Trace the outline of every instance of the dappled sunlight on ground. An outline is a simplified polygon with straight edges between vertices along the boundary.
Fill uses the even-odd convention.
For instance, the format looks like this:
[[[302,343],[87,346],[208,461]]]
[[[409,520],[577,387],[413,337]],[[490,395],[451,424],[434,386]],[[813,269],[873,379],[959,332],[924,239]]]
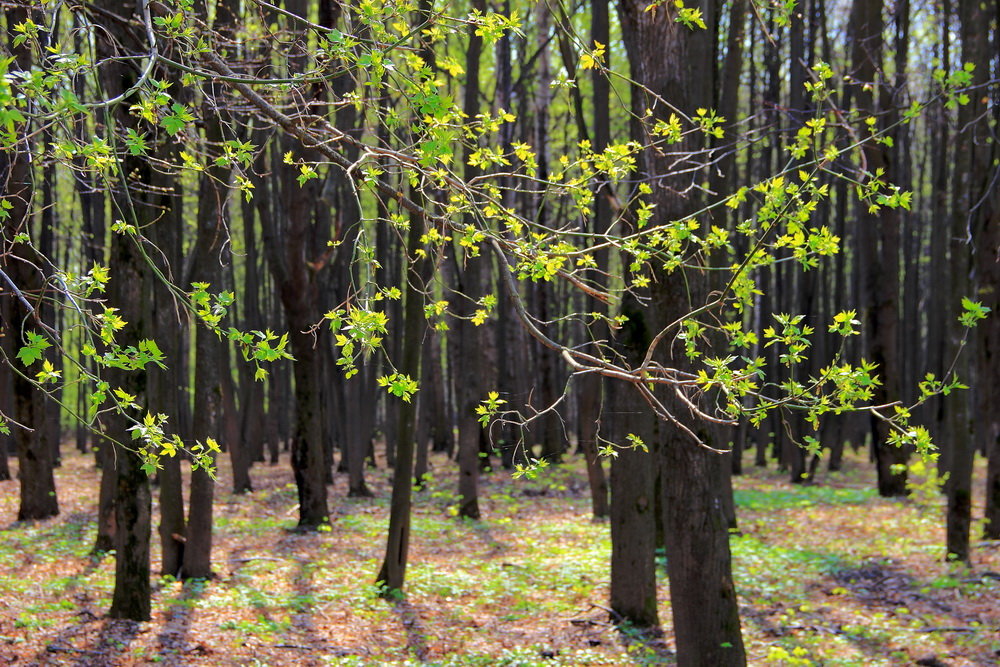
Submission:
[[[349,499],[342,476],[331,488],[331,530],[313,534],[296,533],[296,495],[287,466],[254,466],[255,494],[231,496],[225,460],[217,498],[213,580],[184,582],[155,578],[152,623],[136,624],[106,619],[113,582],[113,556],[91,557],[98,476],[90,458],[71,453],[57,475],[62,515],[47,522],[16,524],[17,482],[0,482],[0,660],[29,664],[202,664],[381,664],[403,662],[451,665],[595,665],[668,664],[672,640],[665,584],[661,593],[665,634],[652,638],[617,632],[608,621],[608,525],[591,523],[582,463],[544,470],[538,479],[513,481],[502,471],[484,476],[481,523],[456,519],[453,464],[436,458],[435,478],[417,497],[406,598],[381,599],[373,581],[381,560],[390,486],[385,470],[368,470],[375,499]],[[732,545],[751,664],[892,665],[932,659],[948,665],[994,664],[999,657],[1000,550],[996,544],[978,545],[972,570],[943,562],[941,504],[877,499],[865,462],[850,458],[845,472],[828,476],[813,487],[792,487],[781,474],[753,469],[736,483],[741,528]],[[153,570],[160,560],[154,537]]]

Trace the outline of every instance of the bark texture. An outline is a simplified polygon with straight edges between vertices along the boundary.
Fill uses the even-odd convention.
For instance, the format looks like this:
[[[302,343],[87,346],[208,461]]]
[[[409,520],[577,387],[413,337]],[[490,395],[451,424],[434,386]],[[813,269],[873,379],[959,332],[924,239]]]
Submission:
[[[679,665],[742,665],[746,663],[735,590],[733,585],[724,494],[728,493],[729,460],[695,444],[682,430],[667,422],[658,422],[656,442],[650,446],[656,457],[659,472],[672,611]],[[670,111],[654,94],[685,113],[712,106],[715,87],[715,35],[710,31],[691,31],[674,20],[674,8],[664,5],[646,12],[646,2],[626,1],[619,4],[623,37],[630,61],[632,78],[649,92],[634,91],[634,109],[651,108],[655,118],[668,118]],[[703,176],[699,166],[705,159],[699,139],[688,139],[684,144],[690,158],[677,162],[656,151],[644,151],[640,168],[651,181],[656,212],[661,222],[682,219],[698,208],[697,189],[691,187]],[[658,269],[650,291],[653,307],[644,315],[651,339],[669,324],[705,302],[710,284],[705,272],[693,268],[685,269],[683,276]],[[672,346],[673,333],[656,348],[654,358],[667,366],[690,370],[681,346]],[[674,416],[701,434],[703,440],[711,444],[713,438],[671,393],[660,396]],[[715,26],[718,5],[710,1],[701,6],[705,22]]]

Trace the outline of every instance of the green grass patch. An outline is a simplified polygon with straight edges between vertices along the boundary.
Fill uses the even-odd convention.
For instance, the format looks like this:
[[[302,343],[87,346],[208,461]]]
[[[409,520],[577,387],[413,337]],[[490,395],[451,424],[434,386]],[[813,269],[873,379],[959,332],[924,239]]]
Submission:
[[[790,486],[790,488],[773,487],[769,488],[738,489],[733,492],[737,508],[758,511],[770,511],[808,507],[816,505],[858,505],[863,504],[877,497],[877,490],[870,488],[841,488],[816,485]]]

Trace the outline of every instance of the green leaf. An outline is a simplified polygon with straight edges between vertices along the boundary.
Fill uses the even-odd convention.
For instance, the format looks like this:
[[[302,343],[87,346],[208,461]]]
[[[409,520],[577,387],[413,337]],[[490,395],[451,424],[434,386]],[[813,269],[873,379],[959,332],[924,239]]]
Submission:
[[[42,351],[36,347],[26,346],[20,349],[16,355],[22,362],[24,366],[29,366],[42,357]]]
[[[29,366],[36,361],[42,358],[44,350],[52,346],[45,337],[33,332],[29,331],[25,333],[28,344],[20,349],[16,355],[22,362],[24,366]]]

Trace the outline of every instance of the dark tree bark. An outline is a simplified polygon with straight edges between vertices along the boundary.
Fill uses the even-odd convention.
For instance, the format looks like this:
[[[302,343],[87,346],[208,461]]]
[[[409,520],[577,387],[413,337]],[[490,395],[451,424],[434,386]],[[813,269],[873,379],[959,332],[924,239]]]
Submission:
[[[514,405],[523,405],[527,403],[528,389],[524,387],[524,377],[517,370],[530,367],[526,358],[527,342],[517,322],[512,303],[509,299],[499,298],[496,327],[494,331],[498,392]],[[494,101],[494,107],[510,110],[515,103],[512,63],[513,57],[512,36],[506,31],[496,44],[496,81]],[[527,461],[526,447],[531,443],[522,442],[523,431],[509,424],[505,424],[494,429],[493,434],[500,448],[503,467],[510,469],[517,463]],[[509,152],[513,139],[514,127],[510,122],[500,126],[499,139],[501,148],[505,153]],[[503,201],[505,207],[513,206],[513,194],[509,180],[502,177],[497,181],[499,187],[504,188]],[[504,0],[502,12],[509,15],[510,9],[510,0]],[[503,293],[504,287],[498,286],[497,293]]]
[[[460,320],[456,325],[458,340],[451,355],[456,370],[461,369],[455,377],[455,385],[458,431],[459,497],[459,515],[468,518],[479,519],[478,486],[480,471],[479,459],[481,427],[474,409],[484,397],[481,384],[481,373],[480,369],[483,352],[483,340],[482,331],[467,320]],[[456,273],[460,275],[459,289],[470,298],[481,296],[485,257],[467,259],[463,269]]]
[[[986,484],[985,537],[1000,540],[1000,420],[994,408],[1000,380],[1000,188],[997,184],[1000,173],[1000,150],[996,135],[996,117],[990,118],[990,102],[996,115],[997,96],[995,79],[990,83],[991,62],[995,68],[998,10],[996,4],[962,0],[959,5],[962,41],[962,61],[975,64],[969,104],[961,108],[959,128],[964,129],[958,150],[967,153],[969,170],[963,177],[960,186],[965,190],[956,215],[965,223],[960,227],[971,230],[977,299],[992,310],[990,316],[978,324],[976,334],[976,416],[977,440],[985,445],[988,458]],[[962,475],[953,494],[949,494],[949,552],[967,561],[969,554],[961,551],[968,538],[964,533],[964,545],[957,540],[952,546],[951,513],[966,515],[971,510],[971,450],[967,468],[953,465],[952,476]],[[967,522],[956,520],[956,530],[968,531]],[[991,50],[991,30],[993,34],[993,46]]]
[[[402,285],[401,261],[402,253],[398,236],[388,225],[378,225],[376,229],[376,240],[379,257],[379,267],[376,271],[377,282],[381,285]],[[397,437],[399,401],[393,400],[385,392],[381,392],[375,402],[381,408],[379,429],[385,444],[385,454],[387,466],[391,468],[395,467],[395,448]],[[385,306],[391,333],[394,329],[394,324],[403,321],[401,300],[393,300]],[[387,351],[390,359],[401,358],[401,342],[400,337],[392,334],[387,342]],[[379,373],[385,375],[389,366],[388,360],[380,359]],[[389,215],[384,204],[380,204],[379,214],[380,218],[385,218]],[[365,454],[359,451],[359,457]]]
[[[249,472],[250,466],[256,461],[262,461],[266,428],[265,382],[253,380],[253,366],[240,362],[239,366],[240,424],[240,436],[243,446],[242,460],[233,457],[234,493],[247,493],[253,490]],[[241,205],[241,218],[246,259],[243,269],[243,288],[241,296],[243,307],[242,312],[243,330],[261,330],[265,328],[260,304],[261,276],[257,238],[255,208],[251,202],[244,201]],[[259,143],[255,136],[250,141],[255,144]],[[247,468],[245,476],[242,471],[243,466]]]
[[[314,336],[311,332],[314,323],[319,321],[316,267],[312,260],[311,231],[320,184],[315,178],[300,186],[296,181],[296,168],[281,164],[281,150],[300,151],[298,143],[289,138],[280,146],[271,146],[272,164],[279,183],[278,196],[280,215],[265,203],[259,207],[264,245],[272,277],[279,293],[292,354],[296,360],[291,369],[294,379],[294,411],[281,408],[272,401],[270,407],[280,419],[287,420],[289,412],[294,412],[291,439],[291,462],[298,492],[300,529],[313,530],[327,523],[329,514],[324,469],[324,453],[320,415],[320,371],[317,335],[322,341],[322,329]],[[317,156],[308,150],[302,153],[307,160]],[[274,397],[280,402],[283,394],[275,391]],[[263,191],[258,184],[257,197]]]
[[[47,417],[43,394],[21,373],[31,373],[31,369],[22,368],[13,371],[13,387],[14,419],[23,426],[13,425],[13,430],[19,464],[20,498],[18,521],[42,520],[59,514],[53,470],[54,464],[52,447],[48,438],[50,432],[45,427]],[[36,270],[22,263],[20,271],[11,271],[15,281],[22,278],[19,282],[22,292],[41,285],[41,281],[29,276]],[[10,327],[10,332],[17,332],[32,319],[23,311],[18,313]],[[11,310],[19,311],[21,305],[18,301]],[[19,257],[13,261],[21,264],[25,258]],[[18,363],[11,355],[11,363]]]
[[[197,218],[197,235],[195,240],[193,282],[208,283],[210,291],[220,289],[222,258],[220,254],[228,233],[225,226],[226,170],[210,166],[201,177]],[[197,443],[204,447],[210,437],[217,442],[226,440],[221,436],[222,396],[220,365],[223,341],[203,323],[199,321],[196,325],[195,340],[195,359],[193,431],[192,436]],[[191,472],[190,504],[182,571],[183,578],[208,578],[211,574],[212,519],[214,496],[214,482],[204,467]],[[207,134],[210,142],[221,137],[219,132],[210,130]],[[215,456],[210,458],[214,466]]]
[[[668,440],[663,449],[661,464],[667,563],[678,665],[739,665],[745,663],[737,601],[731,566],[729,539],[730,519],[724,506],[733,493],[728,485],[729,464],[725,457],[684,441],[672,443]],[[708,429],[701,429],[700,434],[708,443],[712,441]]]
[[[14,355],[25,341],[24,332],[30,330],[45,336],[43,328],[53,323],[43,321],[41,307],[44,286],[43,261],[31,244],[17,243],[12,246],[9,252],[0,254],[0,267],[6,276],[0,283],[7,299],[11,301],[4,328],[10,339],[7,358],[11,366],[13,398],[13,419],[22,426],[12,425],[19,465],[20,495],[18,521],[46,519],[59,513],[53,470],[53,446],[45,414],[44,395],[27,379],[35,374],[35,369],[23,366]],[[26,141],[0,154],[0,185],[11,208],[2,223],[4,240],[11,240],[21,233],[27,234],[37,243],[31,228],[31,202],[35,195],[30,158],[30,146]],[[13,49],[17,67],[25,72],[31,69],[32,57],[27,47]],[[16,7],[4,11],[8,26],[30,18],[27,7]]]
[[[115,470],[113,489],[114,523],[114,544],[116,552],[115,585],[110,613],[112,617],[146,622],[150,617],[150,551],[151,495],[148,476],[140,467],[142,461],[135,448],[143,443],[133,440],[128,429],[132,424],[121,412],[111,411],[106,420],[106,434],[118,450],[106,454],[102,465]],[[146,336],[149,327],[142,298],[148,293],[144,260],[138,244],[144,241],[119,232],[111,237],[109,264],[115,268],[109,290],[109,300],[126,323],[117,333],[117,340],[123,345],[135,345]],[[141,230],[155,219],[160,211],[143,185],[152,182],[151,167],[147,160],[127,155],[122,160],[111,184],[111,194],[114,216]],[[133,65],[117,59],[120,46],[140,53],[146,36],[139,37],[130,30],[123,30],[117,37],[123,44],[115,44],[109,31],[99,31],[97,41],[97,54],[100,60],[115,64],[102,68],[100,82],[103,93],[110,98],[118,96],[137,80],[138,74]],[[135,404],[142,405],[146,400],[147,372],[109,369],[106,376],[109,384],[135,396]],[[123,104],[114,109],[112,130],[122,135],[137,122]],[[114,15],[134,16],[140,9],[136,2],[112,2],[104,0],[100,7]]]
[[[42,184],[42,208],[38,218],[41,227],[37,231],[39,254],[42,263],[38,265],[46,279],[50,278],[54,266],[64,266],[68,264],[60,261],[55,242],[55,231],[58,225],[55,197],[55,166],[47,163],[43,167]],[[55,405],[62,402],[64,393],[62,383],[58,383],[56,387],[50,389],[52,404],[46,407],[44,397],[39,397],[37,407],[43,410],[48,407],[50,414],[42,421],[40,437],[51,450],[49,455],[53,467],[61,467],[62,410]],[[63,314],[59,304],[61,297],[58,291],[51,291],[47,299],[38,304],[38,312],[42,321],[50,323],[57,331],[63,330],[62,322]],[[62,355],[52,348],[45,351],[45,357],[52,365],[56,372],[63,373],[64,367]],[[53,138],[51,132],[46,129],[39,134],[39,141],[44,145],[49,145]],[[59,28],[54,26],[53,39],[59,39]]]
[[[0,433],[0,481],[5,481],[10,480],[11,476],[8,458],[8,448],[10,447],[11,437]],[[4,410],[1,406],[0,410]]]
[[[595,373],[580,378],[578,385],[578,446],[584,451],[591,494],[592,513],[596,520],[609,517],[610,509],[608,480],[598,453],[605,385],[603,378]],[[610,114],[610,81],[605,73],[595,68],[592,78],[593,94],[593,149],[601,152],[611,141]],[[592,232],[596,234],[606,233],[612,222],[611,199],[613,195],[610,183],[604,181],[596,185]],[[609,4],[607,0],[591,0],[592,21],[591,36],[592,41],[607,45],[610,41],[610,25]],[[607,249],[603,247],[595,252],[596,275],[608,269],[609,255]],[[607,325],[602,320],[592,328],[592,336],[599,341],[607,341],[610,335]],[[602,302],[590,302],[590,307],[596,312],[607,315],[607,306]],[[607,65],[611,65],[609,52]]]
[[[456,321],[449,351],[449,357],[454,383],[457,410],[459,479],[458,486],[460,516],[476,519],[480,518],[478,498],[480,436],[482,429],[475,412],[477,404],[486,397],[483,384],[484,330],[469,321],[476,307],[474,302],[484,295],[489,266],[485,257],[471,257],[469,252],[460,253],[457,246],[453,256],[457,264],[454,275],[459,296],[456,305]],[[466,51],[466,71],[467,75],[463,104],[463,112],[470,118],[479,114],[480,78],[480,63],[483,40],[470,26],[468,45]],[[479,172],[475,167],[465,164],[465,176],[468,180]],[[485,0],[473,0],[472,8],[485,12]]]
[[[949,258],[946,272],[948,276],[941,286],[946,290],[947,305],[944,330],[947,361],[954,359],[954,371],[958,378],[974,378],[971,356],[963,353],[965,330],[958,319],[962,311],[961,300],[969,295],[973,288],[973,253],[969,245],[973,189],[972,183],[977,151],[972,142],[975,120],[969,103],[958,110],[958,132],[953,136],[954,151],[951,162],[952,173],[951,196],[945,221]],[[972,479],[974,455],[972,397],[968,392],[956,392],[942,401],[942,434],[946,441],[946,466],[949,477],[945,488],[947,499],[946,522],[946,557],[967,561],[970,554],[970,533],[972,514]],[[977,38],[972,34],[981,28],[966,24],[960,29],[962,60],[972,52],[966,50]],[[951,3],[945,3],[946,23],[952,25]],[[959,3],[959,22],[964,7]],[[979,387],[973,379],[973,392]],[[951,44],[945,41],[945,49]]]
[[[184,554],[185,534],[186,528],[180,456],[174,456],[162,461],[162,468],[158,473],[159,489],[160,522],[158,529],[161,546],[161,574],[180,578]]]
[[[438,451],[448,450],[452,446],[453,430],[446,405],[445,378],[441,348],[441,338],[437,331],[428,330],[424,342],[422,357],[420,386],[421,390],[419,409],[422,424],[421,433],[418,438],[414,474],[415,486],[423,490],[429,470],[429,453],[432,446]]]
[[[660,473],[671,598],[679,665],[742,665],[746,663],[734,585],[723,495],[728,491],[729,460],[696,444],[677,427],[659,421],[657,442],[650,447],[656,452]],[[711,106],[714,91],[715,39],[711,31],[691,31],[673,20],[673,9],[663,5],[654,12],[646,11],[646,2],[626,1],[619,4],[623,36],[634,80],[683,111]],[[645,314],[651,336],[707,300],[709,281],[704,272],[688,268],[683,278],[658,270],[651,292],[653,307]],[[680,193],[696,191],[688,187],[700,174],[673,175],[671,160],[651,150],[643,153],[642,170],[654,179],[652,198],[663,221],[681,219],[698,208],[695,196]],[[688,370],[682,350],[673,350],[666,341],[655,353],[660,363]],[[672,396],[662,398],[678,419],[692,423],[706,441],[712,442],[707,429],[697,427],[681,402]],[[637,91],[639,108],[650,107],[656,117],[665,117],[670,111]],[[716,4],[710,2],[703,9],[705,23],[715,25]],[[694,152],[701,147],[697,140],[687,140],[684,147]],[[692,152],[692,167],[701,158]]]
[[[208,446],[209,439],[225,443],[233,453],[238,475],[247,477],[246,461],[242,459],[243,444],[232,439],[235,423],[230,424],[231,443],[224,436],[223,371],[229,375],[227,342],[202,322],[197,327],[195,337],[194,403],[197,408],[193,414],[192,435],[196,443],[207,450],[209,465],[214,466],[217,459]],[[216,293],[225,287],[223,266],[229,259],[225,247],[229,240],[228,204],[231,169],[212,163],[201,173],[199,185],[196,235],[189,283],[207,283],[209,292]],[[214,480],[207,469],[200,467],[192,471],[186,541],[183,553],[182,576],[186,578],[208,578],[212,576],[211,556],[213,532]],[[214,28],[224,40],[236,23],[238,8],[232,1],[223,1],[216,5]],[[205,129],[205,142],[209,150],[219,150],[225,136],[221,118],[206,105],[209,111]],[[219,93],[210,88],[205,91],[208,100]],[[234,418],[234,406],[230,406],[230,419]],[[233,401],[233,392],[230,385],[229,398]],[[240,479],[241,486],[247,484],[247,479]]]
[[[255,409],[245,405],[240,409],[237,405],[237,394],[240,390],[234,377],[232,368],[233,354],[232,345],[227,341],[221,341],[217,347],[219,374],[219,386],[222,410],[219,431],[222,435],[221,443],[224,451],[228,449],[233,476],[233,493],[238,494],[253,492],[253,487],[250,472],[253,439],[247,441],[243,436],[245,425],[249,424],[251,428],[259,424],[260,412],[248,420],[243,417],[243,412]],[[255,380],[249,380],[255,387],[247,392],[251,397],[261,390],[260,383]],[[232,270],[232,259],[228,252],[224,252],[229,269]],[[226,281],[225,288],[231,287],[231,281]],[[250,431],[251,437],[259,431]]]
[[[105,192],[98,185],[96,176],[85,169],[85,160],[82,156],[74,159],[74,164],[79,170],[77,177],[73,179],[74,187],[79,199],[80,225],[80,253],[87,266],[104,265],[105,239],[106,226],[105,219]],[[81,419],[76,426],[76,446],[81,453],[85,453],[89,450],[91,434],[87,425]],[[78,53],[84,48],[83,31],[79,29],[84,21],[82,16],[74,16],[73,45]],[[87,411],[89,403],[89,393],[86,386],[81,384],[78,390],[77,410],[80,415]],[[76,123],[75,139],[79,142],[84,142],[87,131],[86,123]],[[86,81],[84,77],[77,77],[75,93],[80,97],[85,95]],[[93,362],[85,359],[84,364],[89,370],[93,370]],[[103,439],[97,437],[94,442],[97,447]],[[100,121],[96,124],[100,129]]]
[[[170,431],[184,435],[181,416],[186,410],[188,401],[186,367],[187,347],[185,343],[188,322],[185,309],[176,302],[176,296],[162,285],[153,285],[147,316],[154,324],[157,333],[156,340],[167,361],[167,369],[154,368],[149,371],[147,391],[150,405],[156,406],[156,412],[168,415]],[[180,455],[161,459],[162,468],[158,474],[160,522],[158,528],[161,547],[161,575],[180,576],[186,532]],[[148,238],[160,250],[153,257],[163,274],[179,281],[182,277],[175,274],[183,265],[183,238],[184,222],[183,193],[180,181],[172,175],[153,172],[153,191],[162,193],[158,198],[159,220],[149,228]],[[164,151],[166,159],[176,159],[176,147],[157,147],[157,152]]]
[[[116,523],[115,540],[116,555],[115,584],[110,612],[110,617],[141,621],[150,621],[151,604],[150,563],[151,499],[149,480],[145,472],[140,469],[141,461],[134,451],[122,449],[118,452],[115,500]]]
[[[718,168],[711,170],[714,192],[730,192],[734,190],[737,178],[736,151],[728,150],[738,129],[735,125],[739,106],[740,77],[743,67],[746,18],[746,0],[735,0],[730,3],[728,12],[729,28],[726,38],[726,50],[719,77],[717,113],[726,119],[730,126],[727,131],[727,136],[717,142],[725,152],[719,159]],[[737,428],[720,429],[723,441],[732,439],[732,452],[729,463],[733,475],[742,474],[742,453],[746,449],[749,431],[749,420],[742,420]],[[735,222],[735,216],[725,227],[732,228]],[[747,252],[741,246],[737,252]],[[750,311],[745,319],[750,319]],[[737,210],[733,215],[740,215]]]
[[[367,486],[365,475],[366,459],[370,450],[379,390],[376,385],[376,364],[370,361],[360,368],[358,375],[347,381],[338,367],[330,365],[330,373],[337,376],[336,382],[345,418],[340,429],[348,477],[348,495],[352,497],[370,497],[374,494]],[[347,174],[335,168],[328,177],[333,179],[336,196],[337,217],[336,222],[337,236],[344,248],[355,248],[363,229],[362,212]],[[349,253],[345,251],[337,255],[332,274],[337,286],[334,291],[340,304],[352,298],[351,287],[359,282],[358,267]],[[359,116],[351,104],[337,108],[335,120],[337,128],[348,134],[358,134],[363,130],[359,126]],[[352,76],[345,74],[333,79],[333,94],[340,99],[353,90],[355,82]],[[349,147],[344,150],[349,160],[356,161],[359,154],[357,147]],[[392,243],[390,252],[398,252],[398,246]],[[394,285],[394,282],[379,282],[383,285]],[[399,305],[393,301],[392,307]]]
[[[178,434],[183,438],[190,435],[190,402],[188,368],[189,319],[187,310],[172,289],[158,281],[149,280],[144,315],[165,358],[166,368],[147,367],[146,392],[148,404],[167,417],[167,435]],[[150,253],[149,259],[153,266],[172,283],[184,286],[186,277],[184,245],[186,224],[182,178],[170,171],[152,170],[149,176],[149,199],[155,221],[145,230],[145,236],[158,251]],[[159,518],[158,534],[161,546],[160,574],[178,577],[181,573],[186,529],[180,456],[162,457],[157,475]],[[179,160],[180,146],[174,142],[157,141],[151,148],[155,158],[167,163]],[[81,205],[86,208],[103,204],[103,198],[85,197],[81,191]],[[91,261],[103,262],[103,249],[95,247]],[[100,219],[104,209],[90,213],[91,218]],[[109,448],[108,443],[98,441],[98,447]],[[183,103],[189,103],[186,95],[178,100]],[[113,461],[105,466],[113,472]],[[113,458],[113,450],[104,454]],[[178,87],[176,77],[171,82]]]
[[[300,511],[299,526],[304,529],[314,529],[328,521],[327,495],[324,480],[323,445],[320,425],[319,380],[319,362],[314,339],[309,332],[313,323],[319,319],[313,307],[316,301],[314,277],[310,273],[307,255],[309,251],[306,227],[312,216],[312,202],[316,197],[310,182],[299,192],[291,170],[285,170],[281,192],[284,206],[288,214],[286,231],[284,236],[287,278],[279,281],[293,355],[297,362],[293,364],[295,413],[291,447],[292,466],[298,490]],[[277,237],[272,237],[267,243],[277,243]]]
[[[873,214],[864,203],[858,208],[859,252],[858,262],[862,268],[865,299],[865,313],[871,361],[877,364],[881,382],[873,392],[874,404],[885,404],[900,397],[899,322],[898,304],[900,295],[899,278],[900,219],[897,208],[885,207]],[[876,113],[877,72],[882,68],[883,36],[882,0],[855,0],[852,6],[849,29],[852,48],[852,77],[860,83],[853,92],[856,106],[865,117]],[[906,465],[909,455],[908,448],[891,446],[888,441],[889,427],[883,420],[872,417],[872,435],[878,473],[878,489],[881,496],[902,496],[908,494]],[[887,180],[893,178],[888,155],[884,145],[869,140],[863,147],[865,178],[872,178],[880,169]],[[889,107],[890,94],[882,87],[879,103],[881,107]],[[867,132],[867,127],[862,124],[861,132]]]
[[[113,442],[122,443],[105,463],[115,467],[114,504],[116,565],[114,590],[110,616],[147,622],[150,617],[150,556],[151,494],[148,476],[140,467],[142,463],[128,429],[132,425],[122,415],[113,413],[108,418],[108,434]],[[145,278],[144,266],[135,241],[127,235],[116,234],[112,239],[111,260],[115,268],[109,300],[118,307],[121,316],[127,323],[118,333],[118,339],[133,344],[145,337],[146,326],[141,307]],[[118,387],[142,400],[146,389],[146,375],[144,371],[111,370],[108,374],[110,385]],[[136,165],[136,170],[129,170],[127,162],[125,173],[148,178],[141,165]],[[149,214],[148,207],[136,207],[137,215]],[[113,87],[105,81],[105,91],[114,91]],[[129,183],[119,182],[117,188],[129,187]],[[114,195],[117,202],[123,192],[117,190]]]
[[[233,489],[236,495],[253,491],[250,469],[254,462],[263,462],[265,445],[276,447],[276,425],[268,414],[269,409],[267,397],[268,385],[274,382],[254,380],[255,370],[251,364],[238,362],[239,377],[239,405],[241,452],[232,451]],[[268,297],[273,296],[273,290],[269,289],[266,258],[260,245],[258,209],[262,204],[251,199],[241,198],[240,205],[242,233],[246,258],[243,264],[243,283],[240,298],[243,330],[265,330],[268,324],[265,315]],[[245,139],[255,146],[265,145],[267,133],[262,128],[256,128]],[[254,172],[263,173],[267,168],[267,151],[259,151],[253,166]],[[274,11],[264,6],[262,12],[268,22],[274,20]],[[245,54],[249,58],[257,57],[266,47],[261,46]],[[268,197],[273,191],[259,193],[259,197]],[[273,178],[266,181],[271,186]]]
[[[808,109],[803,84],[807,79],[805,45],[805,16],[796,11],[790,18],[789,29],[789,86],[788,103],[789,111],[788,128],[790,137],[804,124]],[[779,312],[796,312],[804,314],[808,322],[815,322],[813,307],[814,303],[811,277],[815,276],[815,270],[807,276],[799,274],[798,268],[791,263],[786,262],[773,268],[776,273],[776,294]],[[798,415],[793,415],[781,432],[781,463],[788,470],[790,483],[805,484],[811,481],[807,468],[807,458],[805,450],[800,446],[804,432],[805,423]],[[776,374],[798,382],[808,382],[809,362],[787,369],[780,366],[775,368]],[[815,357],[815,349],[809,358]]]
[[[933,194],[931,204],[930,242],[927,251],[930,256],[930,268],[927,282],[923,285],[928,294],[928,309],[926,345],[926,370],[941,379],[946,376],[950,362],[948,353],[947,318],[936,315],[951,312],[948,303],[952,273],[949,269],[949,230],[950,194],[949,181],[953,162],[950,158],[951,132],[943,99],[933,104],[929,111],[931,136],[927,141],[931,155],[931,171],[930,184]],[[957,393],[948,398],[940,396],[930,399],[925,409],[925,421],[939,444],[941,451],[937,470],[942,476],[950,470],[952,450],[951,438],[947,436],[946,403],[958,399]],[[935,53],[944,62],[951,62],[950,0],[942,0],[939,46]]]
[[[0,350],[8,360],[17,352],[13,350],[13,338],[5,332],[12,329],[5,324],[11,320],[7,311],[11,301],[7,294],[9,287],[5,284],[0,284],[0,321],[3,325],[3,330],[0,334]],[[0,481],[6,481],[11,479],[8,457],[17,448],[12,435],[0,433]],[[13,412],[13,399],[12,379],[9,373],[0,373],[0,414],[10,416]]]
[[[399,410],[398,439],[396,445],[396,464],[394,469],[386,554],[376,581],[388,591],[397,591],[403,588],[408,555],[415,447],[414,443],[416,411],[415,396],[408,401],[402,401]],[[423,310],[423,291],[430,276],[431,266],[428,257],[418,257],[423,226],[423,218],[411,214],[407,242],[407,259],[410,269],[407,273],[403,319],[401,373],[412,378],[420,378],[422,336],[426,323]],[[422,0],[421,7],[427,6]]]
[[[94,554],[99,554],[110,551],[115,548],[115,539],[117,523],[114,501],[115,497],[116,469],[114,454],[114,445],[105,438],[101,438],[96,442],[95,455],[96,465],[101,471],[98,493],[97,512],[97,532],[93,549]],[[179,460],[177,464],[178,484],[179,489]]]
[[[549,133],[552,71],[548,43],[552,17],[547,5],[538,5],[536,12],[538,51],[534,58],[533,81],[535,89],[530,95],[531,101],[528,107],[531,142],[537,149],[538,175],[543,181],[549,177],[549,158],[551,137]],[[533,339],[529,339],[536,385],[531,395],[537,400],[538,409],[546,410],[560,398],[563,390],[561,360],[558,352]],[[547,411],[535,419],[531,431],[541,446],[541,459],[552,462],[560,462],[567,446],[560,416],[553,411]],[[527,286],[530,310],[544,323],[556,320],[558,286],[547,281],[536,281]],[[523,197],[527,210],[533,212],[532,217],[542,226],[549,226],[556,215],[551,204],[544,197],[527,195]],[[554,333],[558,328],[558,323],[544,327]],[[521,79],[525,75],[522,68]]]
[[[408,558],[415,450],[416,420],[416,404],[413,397],[400,404],[396,448],[396,464],[394,469],[386,554],[375,582],[389,594],[403,589]],[[412,379],[420,378],[422,340],[426,326],[423,295],[427,288],[433,266],[426,253],[420,255],[421,237],[425,231],[423,217],[411,213],[406,243],[404,301],[401,337],[402,343],[402,355],[399,372]],[[418,21],[422,22],[431,18],[431,0],[419,0],[417,14]],[[411,194],[419,203],[422,199],[418,190]],[[428,62],[428,47],[421,52]]]
[[[612,544],[610,606],[619,621],[626,621],[640,628],[653,628],[659,625],[656,594],[655,553],[657,537],[655,510],[659,505],[654,494],[655,468],[650,459],[655,455],[657,430],[647,406],[639,402],[632,387],[608,383],[608,390],[612,410],[609,420],[614,441],[623,446],[612,459],[610,474],[610,527]],[[650,336],[641,313],[632,300],[627,300],[622,311],[629,319],[617,336],[617,343],[631,363],[641,362],[642,352],[650,343]],[[626,446],[628,434],[636,435],[655,449],[651,453]]]

